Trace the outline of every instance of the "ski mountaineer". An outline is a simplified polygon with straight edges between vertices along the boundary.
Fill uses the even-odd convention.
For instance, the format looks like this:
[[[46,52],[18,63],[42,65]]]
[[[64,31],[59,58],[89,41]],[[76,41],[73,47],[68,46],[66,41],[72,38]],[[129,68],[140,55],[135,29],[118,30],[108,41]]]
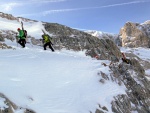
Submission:
[[[122,61],[128,64],[131,64],[132,66],[131,60],[126,58],[125,54],[123,52],[122,55]]]
[[[53,53],[54,51],[54,50],[52,46],[53,45],[51,41],[50,36],[47,34],[43,34],[42,37],[43,39],[42,40],[44,45],[43,46],[45,51],[46,49],[46,47],[49,46],[49,47],[52,51]]]
[[[19,38],[18,44],[19,43],[24,49],[26,42],[25,37],[26,39],[24,32],[24,31],[19,28],[17,30],[19,33],[20,34],[16,37]]]

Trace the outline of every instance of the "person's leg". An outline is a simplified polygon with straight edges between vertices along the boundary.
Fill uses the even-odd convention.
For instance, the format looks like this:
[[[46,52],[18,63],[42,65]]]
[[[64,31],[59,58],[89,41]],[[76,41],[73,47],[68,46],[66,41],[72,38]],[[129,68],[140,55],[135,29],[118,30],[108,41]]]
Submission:
[[[22,39],[22,46],[24,49],[25,45],[25,39]]]
[[[21,44],[21,39],[19,39],[18,43]]]
[[[49,47],[54,53],[54,50],[50,43],[49,42]]]
[[[18,43],[22,46],[22,41],[23,40],[19,39]]]
[[[47,45],[49,44],[47,43],[45,44],[44,44],[43,48],[44,46],[44,50],[46,50]]]

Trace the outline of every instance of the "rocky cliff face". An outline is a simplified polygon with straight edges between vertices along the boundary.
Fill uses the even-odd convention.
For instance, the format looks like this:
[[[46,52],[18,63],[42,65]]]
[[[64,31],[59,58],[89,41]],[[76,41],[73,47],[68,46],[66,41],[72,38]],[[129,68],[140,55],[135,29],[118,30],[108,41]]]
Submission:
[[[98,59],[107,59],[111,60],[113,56],[117,58],[113,60],[115,60],[119,59],[121,55],[120,52],[120,51],[116,45],[115,46],[114,42],[109,39],[100,39],[84,32],[69,28],[69,27],[53,23],[45,23],[44,26],[46,30],[47,31],[52,34],[53,34],[53,39],[54,47],[58,49],[67,48],[65,49],[77,51],[84,50],[86,50],[86,54],[91,56],[92,57],[98,56]]]
[[[113,65],[109,66],[111,72],[110,75],[104,74],[106,73],[100,72],[100,74],[98,74],[104,78],[99,81],[103,84],[106,82],[104,81],[111,81],[115,82],[119,85],[124,85],[126,88],[126,94],[123,94],[117,95],[111,103],[112,107],[112,111],[115,113],[135,113],[133,112],[140,113],[150,113],[150,83],[148,79],[146,77],[144,69],[135,58],[131,58],[131,64],[127,64],[122,62],[120,63],[114,63]],[[99,109],[97,109],[95,113],[109,113],[109,110],[108,112],[106,107],[106,109],[102,109],[102,107],[99,107]]]
[[[112,101],[112,108],[113,112],[118,113],[122,112],[125,113],[130,113],[134,112],[143,113],[149,113],[150,111],[150,107],[149,109],[150,103],[150,99],[149,101],[150,95],[150,83],[146,77],[145,72],[143,68],[136,59],[131,59],[132,65],[128,65],[123,63],[119,64],[118,67],[114,66],[112,67],[113,73],[112,75],[116,77],[119,80],[126,86],[127,90],[126,89],[126,94],[120,95],[119,95],[116,97],[114,97],[114,101]]]
[[[123,28],[121,28],[120,32],[120,36],[122,39],[122,46],[131,47],[148,47],[149,49],[150,45],[150,22],[148,21],[142,24],[129,22],[128,22],[125,24]]]

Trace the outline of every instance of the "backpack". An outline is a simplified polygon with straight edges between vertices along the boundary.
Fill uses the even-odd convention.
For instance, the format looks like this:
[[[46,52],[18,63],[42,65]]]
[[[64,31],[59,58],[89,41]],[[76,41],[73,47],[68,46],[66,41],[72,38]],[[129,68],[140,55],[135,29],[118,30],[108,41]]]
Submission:
[[[50,41],[52,40],[52,36],[51,38],[50,36],[46,34]]]
[[[43,37],[45,43],[50,42],[51,42],[51,38],[52,39],[49,35],[46,34],[41,36]]]
[[[22,36],[26,38],[27,36],[27,32],[28,31],[24,30],[23,29],[24,35]]]

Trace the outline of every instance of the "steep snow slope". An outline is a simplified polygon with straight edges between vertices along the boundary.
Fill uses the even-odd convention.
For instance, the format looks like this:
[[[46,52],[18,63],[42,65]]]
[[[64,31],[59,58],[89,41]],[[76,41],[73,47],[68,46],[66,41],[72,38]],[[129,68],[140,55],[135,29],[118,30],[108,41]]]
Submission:
[[[118,86],[116,83],[109,81],[102,85],[99,81],[101,77],[96,74],[100,71],[106,72],[104,73],[109,74],[109,68],[101,65],[101,62],[109,63],[109,61],[99,61],[86,56],[85,56],[84,52],[75,52],[63,50],[54,52],[41,50],[44,49],[29,46],[23,49],[19,47],[15,47],[15,44],[8,43],[17,49],[15,50],[0,50],[0,70],[1,68],[0,75],[0,92],[5,94],[9,99],[16,103],[16,104],[25,108],[30,108],[39,113],[87,113],[90,111],[94,112],[98,106],[99,102],[103,106],[107,107],[110,113],[111,113],[111,101],[115,95],[120,94],[124,94],[125,90],[124,86]],[[3,104],[3,100],[0,101],[0,106],[4,106]],[[20,113],[23,113],[23,111],[16,111]]]

